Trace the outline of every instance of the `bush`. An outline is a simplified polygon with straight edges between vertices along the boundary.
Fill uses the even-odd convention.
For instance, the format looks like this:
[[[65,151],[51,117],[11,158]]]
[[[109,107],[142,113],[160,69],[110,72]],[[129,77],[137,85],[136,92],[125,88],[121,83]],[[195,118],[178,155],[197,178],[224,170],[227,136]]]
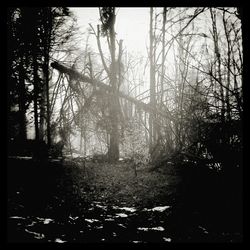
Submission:
[[[137,120],[136,119],[130,122],[128,127],[124,132],[124,138],[122,142],[121,148],[122,150],[121,151],[125,158],[130,158],[135,166],[147,165],[149,161],[149,152],[148,147],[145,136],[143,136],[144,131],[143,130],[140,126]]]

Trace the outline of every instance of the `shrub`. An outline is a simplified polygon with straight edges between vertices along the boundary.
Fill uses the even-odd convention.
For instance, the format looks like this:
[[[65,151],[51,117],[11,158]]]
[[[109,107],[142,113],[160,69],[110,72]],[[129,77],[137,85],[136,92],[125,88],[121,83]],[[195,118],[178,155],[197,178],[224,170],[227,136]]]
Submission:
[[[144,132],[138,121],[136,119],[132,121],[130,121],[129,125],[124,132],[124,137],[122,141],[121,149],[121,153],[123,154],[125,158],[130,158],[135,165],[138,166],[144,165],[148,164],[149,160],[149,152],[148,147],[145,136],[143,136]]]

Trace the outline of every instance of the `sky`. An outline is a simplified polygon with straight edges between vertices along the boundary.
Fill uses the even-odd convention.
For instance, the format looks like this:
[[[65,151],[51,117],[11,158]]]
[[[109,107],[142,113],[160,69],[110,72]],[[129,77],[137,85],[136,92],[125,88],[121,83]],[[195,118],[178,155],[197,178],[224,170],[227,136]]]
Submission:
[[[116,21],[115,28],[117,35],[117,40],[123,39],[123,45],[129,52],[144,55],[146,54],[146,44],[148,44],[149,20],[149,8],[137,8],[132,7],[128,8],[116,8]],[[77,22],[80,28],[80,32],[85,32],[88,27],[90,22],[95,29],[97,24],[100,24],[99,15],[99,11],[97,7],[91,8],[81,7],[83,8],[70,8],[77,18]],[[95,40],[89,40],[96,42]]]

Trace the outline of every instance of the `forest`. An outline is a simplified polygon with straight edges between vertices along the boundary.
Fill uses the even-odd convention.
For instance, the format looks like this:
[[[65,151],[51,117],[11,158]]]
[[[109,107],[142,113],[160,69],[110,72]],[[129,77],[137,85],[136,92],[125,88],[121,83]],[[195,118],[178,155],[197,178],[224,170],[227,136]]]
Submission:
[[[128,243],[132,244],[155,243],[169,244],[179,242],[243,242],[243,58],[242,9],[235,7],[146,7],[142,8],[104,7],[89,8],[53,7],[12,7],[7,9],[7,114],[8,118],[7,149],[8,154],[7,167],[7,243],[19,242],[82,243]]]

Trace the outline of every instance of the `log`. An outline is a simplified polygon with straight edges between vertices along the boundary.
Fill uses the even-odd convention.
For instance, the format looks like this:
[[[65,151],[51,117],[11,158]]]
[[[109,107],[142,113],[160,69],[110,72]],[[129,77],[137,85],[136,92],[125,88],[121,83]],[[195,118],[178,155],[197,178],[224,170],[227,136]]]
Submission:
[[[145,111],[151,113],[156,113],[168,119],[173,120],[171,114],[156,109],[151,106],[151,105],[138,100],[120,91],[117,91],[117,93],[112,93],[112,88],[104,83],[98,80],[94,79],[92,79],[82,74],[71,68],[65,66],[56,62],[51,62],[51,67],[57,70],[61,73],[67,74],[68,75],[73,79],[79,80],[83,82],[85,82],[98,87],[104,92],[102,93],[109,95],[114,96],[115,94],[122,98],[126,99]]]

